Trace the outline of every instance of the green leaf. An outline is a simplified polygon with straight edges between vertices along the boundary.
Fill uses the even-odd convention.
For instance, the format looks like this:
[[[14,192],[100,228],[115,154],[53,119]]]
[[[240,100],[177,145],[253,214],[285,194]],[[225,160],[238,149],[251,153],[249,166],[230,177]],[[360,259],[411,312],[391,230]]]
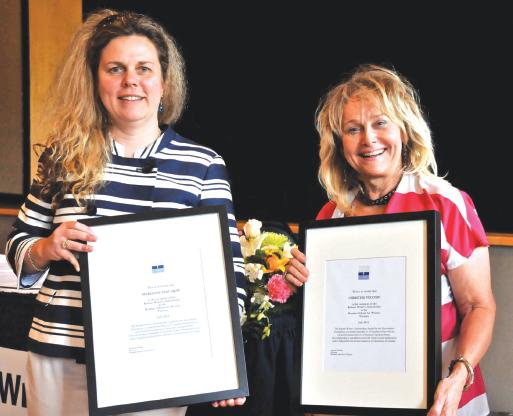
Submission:
[[[266,265],[266,263],[265,258],[266,260],[265,252],[261,250],[257,250],[254,255],[246,257],[245,259],[245,263],[252,263]]]
[[[260,259],[264,259],[265,261],[266,255],[265,251],[261,249],[257,249],[255,252],[255,254],[256,255],[252,256]]]

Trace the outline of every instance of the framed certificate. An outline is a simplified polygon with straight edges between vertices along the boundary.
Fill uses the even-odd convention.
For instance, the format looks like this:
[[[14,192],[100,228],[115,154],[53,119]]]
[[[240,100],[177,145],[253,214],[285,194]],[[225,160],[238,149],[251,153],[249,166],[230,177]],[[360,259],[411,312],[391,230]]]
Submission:
[[[424,415],[431,405],[440,374],[441,358],[440,311],[440,215],[434,211],[354,217],[310,222],[302,226],[300,231],[310,273],[309,281],[303,288],[301,312],[303,317],[299,386],[300,405],[305,412],[356,415]]]
[[[86,362],[90,415],[105,415],[187,405],[195,403],[247,396],[248,390],[236,295],[236,288],[226,210],[223,206],[166,211],[152,211],[147,213],[89,219],[81,221],[92,228],[97,237],[92,253],[81,253],[80,258],[86,343]]]

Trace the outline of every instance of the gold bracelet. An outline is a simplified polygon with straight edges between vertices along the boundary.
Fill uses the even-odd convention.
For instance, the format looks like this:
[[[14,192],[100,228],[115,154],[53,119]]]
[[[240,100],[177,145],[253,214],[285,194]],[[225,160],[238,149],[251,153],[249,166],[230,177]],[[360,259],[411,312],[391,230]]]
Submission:
[[[464,364],[467,370],[468,374],[465,386],[463,387],[463,391],[465,391],[473,384],[474,380],[474,372],[473,368],[470,363],[465,357],[461,356],[457,358],[452,360],[450,363],[448,370],[450,375],[456,363],[460,362]]]
[[[31,254],[32,250],[33,247],[38,240],[34,240],[30,245],[27,251],[27,257],[32,268],[39,272],[44,272],[48,269],[48,265],[44,268],[39,268],[35,263],[33,259]]]

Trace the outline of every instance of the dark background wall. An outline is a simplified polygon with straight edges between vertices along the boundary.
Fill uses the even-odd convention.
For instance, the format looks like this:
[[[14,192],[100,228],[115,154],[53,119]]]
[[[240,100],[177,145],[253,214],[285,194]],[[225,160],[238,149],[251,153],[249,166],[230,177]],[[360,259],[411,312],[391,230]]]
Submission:
[[[511,67],[509,63],[513,23],[504,3],[480,2],[474,7],[462,2],[459,6],[435,5],[430,2],[311,2],[305,6],[249,2],[210,4],[203,2],[175,2],[84,0],[84,15],[99,7],[111,7],[119,10],[128,9],[148,14],[164,24],[180,45],[187,64],[187,74],[190,86],[188,107],[176,128],[181,134],[212,147],[225,158],[231,177],[237,217],[301,221],[313,218],[327,198],[317,180],[318,156],[318,140],[314,127],[314,113],[322,95],[356,65],[369,62],[392,65],[416,86],[433,133],[439,169],[451,182],[471,194],[487,232],[513,232],[513,223],[510,219],[508,199],[512,146]]]

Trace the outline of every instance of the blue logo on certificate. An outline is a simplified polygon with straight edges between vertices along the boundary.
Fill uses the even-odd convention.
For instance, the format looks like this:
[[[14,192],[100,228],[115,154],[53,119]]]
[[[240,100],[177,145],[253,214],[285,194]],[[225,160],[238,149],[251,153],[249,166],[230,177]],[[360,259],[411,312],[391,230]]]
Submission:
[[[370,268],[367,264],[366,266],[359,266],[358,271],[358,280],[369,280],[370,276]]]
[[[164,272],[164,265],[152,265],[152,273],[160,273]]]

